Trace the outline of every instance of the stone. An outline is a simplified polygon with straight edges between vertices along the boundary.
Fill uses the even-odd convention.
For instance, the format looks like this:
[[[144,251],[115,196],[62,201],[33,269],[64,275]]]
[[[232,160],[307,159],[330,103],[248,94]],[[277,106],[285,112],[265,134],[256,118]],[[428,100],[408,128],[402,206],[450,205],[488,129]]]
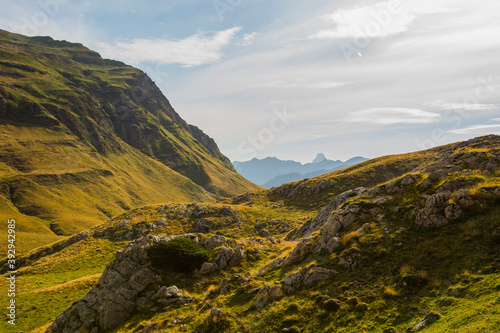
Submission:
[[[216,248],[226,245],[227,242],[226,237],[217,235],[216,235],[202,241],[203,246],[208,250],[213,250]]]
[[[268,224],[264,222],[259,222],[261,223],[256,223],[255,226],[256,229],[262,229],[267,227],[268,225]]]
[[[359,187],[354,190],[350,190],[342,193],[334,198],[328,205],[328,206],[320,210],[318,214],[313,221],[304,223],[296,233],[294,236],[295,238],[300,237],[308,237],[315,231],[320,229],[331,217],[333,212],[337,211],[345,202],[354,197],[358,196],[364,192],[366,188]]]
[[[142,329],[141,333],[151,333],[159,331],[160,324],[158,323],[157,323],[148,324],[148,325]]]
[[[210,312],[210,317],[222,317],[224,314],[225,313],[221,310],[217,308],[212,308]]]
[[[426,227],[446,225],[452,220],[456,219],[461,216],[462,211],[458,206],[449,203],[451,196],[451,191],[443,191],[424,198],[419,202],[418,202],[413,212],[416,218],[415,223]]]
[[[457,219],[461,216],[462,212],[461,208],[459,206],[452,204],[445,208],[445,217],[449,220],[453,220]]]
[[[271,301],[277,298],[280,292],[280,288],[279,286],[275,286],[265,285],[259,291],[253,304],[258,308],[262,308],[266,305]]]
[[[221,281],[220,288],[220,295],[227,295],[229,293],[230,289],[230,284],[229,286],[230,280],[226,278]]]
[[[201,275],[205,275],[214,272],[218,270],[218,268],[217,264],[209,262],[204,262],[206,263],[203,263],[199,271],[200,276]]]
[[[474,205],[474,201],[470,192],[471,191],[469,191],[465,189],[459,189],[457,192],[456,197],[456,201],[461,207],[466,208],[467,208]]]
[[[304,259],[307,254],[310,253],[312,244],[314,239],[310,237],[306,237],[301,240],[291,252],[287,258],[286,258],[284,263],[287,265]]]
[[[223,247],[222,247],[219,251],[214,259],[214,263],[218,264],[219,269],[223,269],[227,267],[228,266],[231,259],[235,253],[235,250],[231,248]]]
[[[229,268],[230,267],[234,267],[239,265],[243,260],[245,252],[242,247],[238,247],[234,252],[234,253],[228,263]]]
[[[336,271],[317,266],[314,267],[310,268],[305,275],[304,280],[304,285],[308,285],[316,281],[322,281],[331,278],[339,273]]]
[[[178,298],[183,296],[182,292],[175,286],[169,286],[171,287],[162,286],[158,291],[152,299],[152,301],[156,301],[162,299],[174,298]]]
[[[413,175],[407,175],[403,177],[401,181],[401,185],[406,186],[410,185],[414,183],[415,183],[416,179],[417,178]]]
[[[257,275],[259,276],[263,276],[267,270],[278,266],[282,264],[285,260],[285,258],[278,258],[274,260],[260,269]]]
[[[260,236],[263,237],[268,237],[270,235],[270,231],[267,229],[262,229],[259,233]]]
[[[314,265],[312,265],[301,270],[295,273],[293,273],[285,277],[283,282],[287,288],[287,292],[291,293],[298,287],[302,284],[307,285],[317,281],[325,280],[334,276],[338,274],[338,272],[329,269]]]

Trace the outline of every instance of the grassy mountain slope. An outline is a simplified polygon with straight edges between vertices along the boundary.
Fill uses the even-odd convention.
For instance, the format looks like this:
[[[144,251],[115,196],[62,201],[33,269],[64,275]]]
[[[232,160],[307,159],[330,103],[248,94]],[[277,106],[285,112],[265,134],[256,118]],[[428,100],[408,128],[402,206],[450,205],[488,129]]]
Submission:
[[[56,239],[57,235],[70,235],[94,225],[134,207],[141,206],[153,201],[160,202],[201,200],[206,201],[213,200],[206,191],[183,176],[132,148],[119,154],[109,154],[105,157],[93,151],[74,136],[69,133],[40,126],[15,123],[2,123],[0,127],[2,140],[0,144],[0,174],[1,180],[0,203],[1,207],[0,218],[4,220],[15,218],[18,222],[18,251],[23,252]],[[0,230],[6,231],[6,225],[1,225]]]
[[[127,146],[132,146],[146,155],[156,159],[213,193],[224,195],[231,195],[256,186],[245,180],[235,172],[229,160],[221,154],[213,140],[196,127],[188,124],[178,115],[151,79],[144,73],[137,69],[117,61],[103,59],[96,53],[79,44],[53,40],[49,37],[37,37],[31,38],[0,31],[0,73],[2,77],[0,93],[0,119],[51,126],[63,126],[85,143],[103,155],[121,152]]]
[[[258,188],[235,172],[229,160],[221,154],[214,141],[199,129],[186,123],[174,110],[168,101],[148,76],[139,70],[116,61],[102,59],[99,55],[80,44],[74,44],[45,37],[29,38],[0,30],[0,206],[0,216],[2,220],[17,218],[19,222],[19,251],[23,252],[57,239],[57,235],[69,235],[101,222],[128,209],[148,204],[175,201],[210,201],[217,196],[227,196]],[[40,237],[28,237],[38,232]]]
[[[272,203],[264,195],[255,195],[243,205],[223,206],[219,204],[149,206],[130,211],[90,230],[87,238],[62,249],[57,244],[34,251],[20,269],[19,322],[23,331],[43,332],[61,311],[84,296],[97,281],[106,264],[114,259],[114,253],[131,240],[149,235],[172,235],[199,231],[200,225],[210,220],[211,227],[202,238],[208,238],[217,233],[242,246],[246,252],[240,265],[205,275],[201,278],[170,272],[160,272],[162,285],[178,287],[195,301],[166,306],[150,301],[113,332],[141,331],[148,325],[156,323],[157,331],[172,332],[278,332],[286,328],[291,332],[407,332],[427,318],[426,332],[495,332],[499,326],[500,278],[500,226],[500,137],[489,136],[420,153],[425,157],[411,172],[383,181],[386,174],[378,175],[380,160],[360,173],[380,182],[352,195],[328,216],[310,237],[293,241],[284,241],[288,231],[311,223],[318,208],[299,208],[295,205]],[[263,297],[264,305],[256,306],[258,295],[264,286],[279,287],[277,295]],[[286,262],[257,275],[263,267],[278,258],[286,258]],[[320,246],[325,238],[338,242],[330,249]],[[228,287],[221,291],[221,283],[235,275],[247,277],[230,280]],[[211,308],[221,309],[225,314],[221,317],[210,317]],[[263,227],[275,239],[261,238]],[[311,283],[296,273],[306,270]],[[411,154],[405,164],[414,163],[416,154]],[[397,164],[405,165],[404,155],[397,158]],[[221,249],[215,248],[211,258]]]

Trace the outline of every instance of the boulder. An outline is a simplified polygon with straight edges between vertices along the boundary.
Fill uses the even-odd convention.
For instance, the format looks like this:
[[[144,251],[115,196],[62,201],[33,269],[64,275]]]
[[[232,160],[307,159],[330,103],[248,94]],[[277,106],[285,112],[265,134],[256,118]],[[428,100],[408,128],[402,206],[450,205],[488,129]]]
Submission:
[[[268,225],[267,223],[263,222],[258,222],[260,223],[256,223],[255,226],[256,229],[262,229],[267,227]]]
[[[183,296],[182,292],[175,286],[169,286],[171,287],[162,286],[158,291],[152,299],[152,301],[157,301],[161,299],[179,298]]]
[[[338,274],[335,270],[333,270],[314,265],[312,265],[301,270],[295,273],[289,275],[284,278],[284,283],[287,288],[286,291],[290,294],[303,284],[308,285],[316,281],[320,281],[328,279]]]
[[[270,302],[278,297],[280,292],[280,288],[279,286],[275,286],[265,285],[259,291],[253,304],[258,308],[262,308]]]
[[[307,254],[311,252],[312,244],[314,240],[314,239],[310,237],[305,237],[307,238],[304,238],[298,243],[285,260],[284,264],[290,264],[304,259]]]
[[[222,247],[219,251],[214,259],[214,263],[218,264],[219,269],[223,269],[227,267],[228,266],[231,259],[235,253],[236,253],[234,249],[226,247]]]
[[[260,269],[257,275],[259,276],[263,276],[267,270],[278,266],[282,264],[285,260],[285,258],[278,258],[274,260]]]
[[[467,208],[474,205],[474,201],[470,192],[471,191],[469,191],[465,189],[460,189],[457,191],[456,198],[456,202],[462,207]]]
[[[227,242],[226,237],[218,235],[216,235],[206,239],[202,240],[202,245],[208,250],[213,250],[216,248],[226,245]]]

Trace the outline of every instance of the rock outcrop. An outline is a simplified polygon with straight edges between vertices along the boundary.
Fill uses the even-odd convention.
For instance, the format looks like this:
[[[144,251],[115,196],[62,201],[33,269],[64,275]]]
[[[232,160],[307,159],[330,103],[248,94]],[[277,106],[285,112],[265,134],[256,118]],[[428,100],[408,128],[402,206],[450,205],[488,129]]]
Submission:
[[[162,236],[151,236],[131,242],[121,251],[117,251],[115,261],[107,265],[105,270],[98,282],[86,296],[75,303],[55,320],[46,332],[51,333],[61,332],[68,333],[86,331],[96,333],[114,329],[124,322],[137,310],[149,305],[165,306],[175,304],[184,304],[195,300],[185,295],[175,286],[164,286],[158,271],[152,267],[147,255],[147,250],[151,245],[161,242],[167,242],[177,237],[188,238],[199,243],[200,234],[189,234],[187,235],[166,237]]]
[[[284,283],[286,287],[286,291],[290,294],[303,284],[304,285],[308,285],[316,281],[320,281],[328,279],[333,277],[339,273],[337,271],[314,265],[305,268],[295,273],[289,275],[284,278]]]
[[[280,294],[281,289],[279,286],[275,286],[265,285],[259,291],[253,304],[258,308],[262,308],[268,304],[268,303],[277,298]]]

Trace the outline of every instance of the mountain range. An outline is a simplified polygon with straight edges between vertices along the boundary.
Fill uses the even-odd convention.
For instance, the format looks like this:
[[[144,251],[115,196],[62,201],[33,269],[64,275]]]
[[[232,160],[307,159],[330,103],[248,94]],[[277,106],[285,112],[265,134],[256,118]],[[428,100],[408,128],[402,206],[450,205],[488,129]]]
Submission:
[[[324,154],[321,153],[316,156],[312,163],[303,164],[299,162],[288,160],[283,160],[273,157],[269,157],[262,159],[255,158],[249,161],[243,162],[234,161],[233,165],[238,172],[247,179],[266,188],[276,187],[285,183],[291,182],[314,177],[336,170],[348,167],[369,160],[362,157],[355,157],[343,162],[339,160],[328,160]]]

